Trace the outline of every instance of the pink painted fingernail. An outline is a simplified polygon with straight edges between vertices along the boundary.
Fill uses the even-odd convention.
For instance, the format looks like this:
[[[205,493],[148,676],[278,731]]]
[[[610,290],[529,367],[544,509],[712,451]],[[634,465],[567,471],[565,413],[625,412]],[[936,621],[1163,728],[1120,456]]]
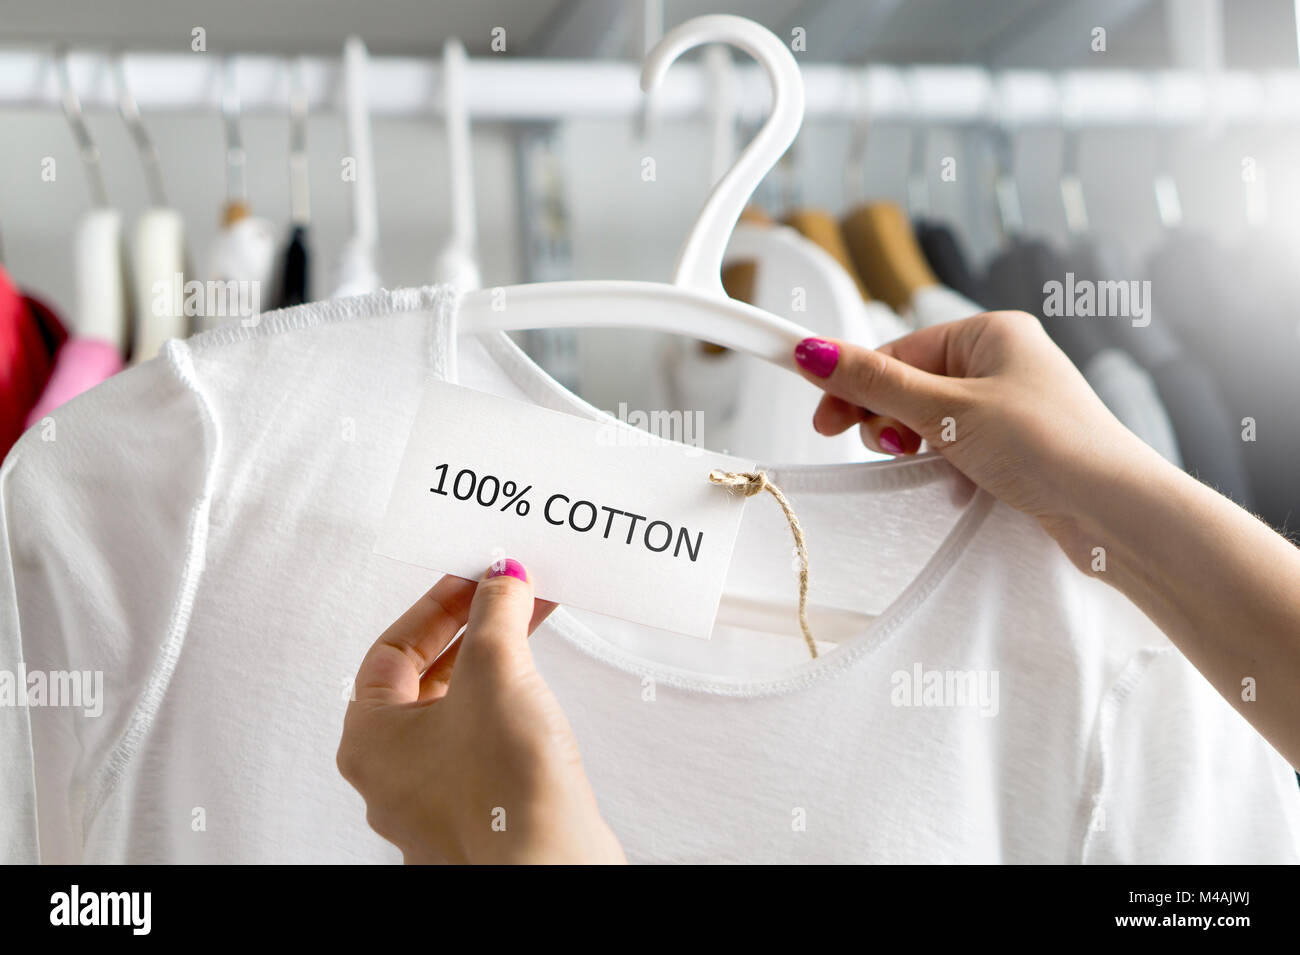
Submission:
[[[522,564],[515,559],[505,558],[492,563],[486,578],[509,575],[527,583],[528,577],[526,570]]]
[[[899,433],[893,427],[885,427],[880,433],[878,440],[882,448],[887,452],[891,454],[902,454],[904,450]]]
[[[801,368],[818,377],[824,378],[829,376],[834,370],[838,361],[839,349],[835,343],[818,338],[805,338],[795,348],[795,360]]]

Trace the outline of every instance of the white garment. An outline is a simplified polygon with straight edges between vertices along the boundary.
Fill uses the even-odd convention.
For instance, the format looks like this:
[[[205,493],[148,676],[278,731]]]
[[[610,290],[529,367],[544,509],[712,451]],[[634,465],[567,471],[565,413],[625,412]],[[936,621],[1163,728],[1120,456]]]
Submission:
[[[919,328],[958,320],[988,311],[989,310],[945,286],[937,284],[920,288],[914,293],[904,317],[912,326]]]
[[[107,341],[125,355],[130,336],[129,301],[121,214],[113,209],[95,209],[84,216],[79,223],[74,238],[75,309],[72,318],[72,329],[77,336]]]
[[[474,256],[456,244],[452,242],[440,252],[434,263],[434,279],[436,284],[447,284],[464,291],[481,288],[481,275]]]
[[[185,255],[184,222],[179,212],[172,208],[157,207],[144,210],[136,224],[134,254],[135,331],[131,359],[136,362],[148,360],[156,356],[164,341],[173,338],[183,338],[189,335],[189,319],[184,311]]]
[[[255,314],[274,302],[276,291],[276,238],[271,224],[264,219],[245,216],[225,226],[218,232],[209,250],[205,275],[209,283],[239,283],[233,290],[239,297],[238,302],[251,306],[247,310]],[[229,295],[221,313],[200,315],[197,324],[200,329],[207,330],[233,324],[240,324],[252,318],[253,314],[240,314],[234,296]]]
[[[341,251],[335,274],[332,298],[346,298],[378,291],[381,287],[380,277],[374,266],[374,249],[354,238],[347,241]]]
[[[1166,459],[1181,468],[1182,462],[1174,430],[1153,378],[1128,353],[1110,346],[1101,350],[1088,360],[1082,371],[1089,384],[1107,407],[1125,426]]]
[[[796,628],[789,531],[773,501],[749,501],[713,640],[693,640],[559,608],[530,640],[536,661],[571,721],[601,808],[632,861],[974,861],[1057,862],[1292,861],[1300,857],[1300,801],[1290,769],[1131,606],[1106,586],[1075,571],[1037,525],[974,489],[940,458],[783,470],[774,473],[804,523],[812,556],[813,626],[829,652],[810,662]],[[0,854],[6,862],[398,862],[399,853],[367,828],[362,801],[338,775],[334,761],[350,681],[370,644],[438,575],[375,555],[372,550],[424,380],[458,365],[461,383],[579,414],[596,413],[546,377],[502,335],[451,340],[452,301],[435,290],[404,290],[268,313],[256,328],[233,326],[165,345],[161,359],[129,370],[57,410],[58,442],[27,432],[0,468],[0,668],[104,671],[103,714],[95,719],[65,707],[0,707]],[[899,706],[900,676],[922,670],[998,672],[997,716],[961,706]]]

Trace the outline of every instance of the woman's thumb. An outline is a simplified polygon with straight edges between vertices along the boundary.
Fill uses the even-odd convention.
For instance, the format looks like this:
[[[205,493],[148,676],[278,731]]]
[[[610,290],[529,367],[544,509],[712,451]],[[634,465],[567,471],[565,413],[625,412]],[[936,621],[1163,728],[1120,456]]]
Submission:
[[[493,563],[477,587],[472,600],[468,621],[456,662],[456,676],[501,683],[534,667],[528,639],[534,608],[533,588],[523,565],[514,559],[503,559]]]

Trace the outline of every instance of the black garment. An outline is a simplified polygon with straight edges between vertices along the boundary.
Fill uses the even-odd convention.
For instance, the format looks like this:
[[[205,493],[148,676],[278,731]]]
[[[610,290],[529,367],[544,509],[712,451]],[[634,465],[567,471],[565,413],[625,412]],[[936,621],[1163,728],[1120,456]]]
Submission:
[[[290,241],[286,248],[283,261],[280,287],[276,305],[280,308],[302,304],[308,300],[309,288],[309,253],[305,226],[295,225],[292,231]]]
[[[976,303],[982,303],[982,291],[955,234],[947,225],[935,220],[918,219],[913,224],[914,233],[925,258],[941,284]]]
[[[1275,528],[1284,533],[1300,524],[1300,375],[1295,370],[1298,347],[1295,298],[1298,294],[1295,264],[1286,260],[1285,245],[1260,236],[1238,249],[1228,249],[1206,236],[1179,232],[1171,237],[1149,258],[1148,269],[1156,308],[1173,324],[1188,348],[1210,371],[1223,393],[1248,476],[1256,512]],[[1254,420],[1255,441],[1243,440],[1244,419]]]
[[[1129,353],[1152,377],[1177,439],[1184,470],[1249,509],[1254,507],[1251,487],[1244,460],[1239,427],[1230,414],[1223,395],[1207,368],[1184,348],[1177,334],[1169,328],[1164,316],[1151,305],[1150,323],[1137,327],[1129,320],[1106,320],[1099,326],[1108,343]],[[1076,275],[1095,282],[1138,279],[1105,249],[1092,240],[1083,240],[1071,249],[1068,257]]]
[[[1066,315],[1044,315],[1044,306],[1049,294],[1045,288],[1049,282],[1066,283],[1069,270],[1064,260],[1047,244],[1038,240],[1017,238],[990,263],[984,285],[984,304],[991,309],[1024,311],[1039,317],[1050,336],[1080,370],[1084,369],[1091,358],[1107,346],[1097,320]]]

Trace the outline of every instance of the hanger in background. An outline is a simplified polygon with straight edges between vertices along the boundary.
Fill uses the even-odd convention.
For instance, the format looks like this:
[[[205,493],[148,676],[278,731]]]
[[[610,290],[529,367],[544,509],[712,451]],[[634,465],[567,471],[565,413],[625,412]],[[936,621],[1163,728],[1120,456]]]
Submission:
[[[840,223],[829,212],[816,208],[804,207],[791,212],[783,218],[783,222],[826,252],[845,272],[855,287],[860,298],[869,301],[871,296],[861,278],[850,253]]]
[[[206,278],[211,282],[236,283],[237,295],[226,297],[237,307],[225,309],[231,314],[203,314],[197,324],[204,330],[252,318],[242,312],[247,308],[260,311],[273,307],[276,257],[276,243],[272,226],[266,220],[252,216],[247,197],[246,159],[240,123],[240,100],[235,62],[228,56],[223,62],[223,89],[222,106],[225,145],[227,196],[222,215],[222,226],[208,251]]]
[[[470,125],[464,90],[467,61],[466,51],[460,40],[451,37],[444,43],[442,76],[443,86],[443,112],[448,145],[449,173],[449,190],[452,225],[451,235],[436,260],[434,270],[436,281],[448,283],[462,289],[477,289],[482,285],[476,256],[477,232]]]
[[[353,164],[350,196],[351,200],[352,233],[344,245],[336,268],[332,297],[344,297],[376,291],[382,284],[375,264],[378,248],[378,225],[377,196],[373,160],[373,146],[366,95],[368,52],[361,38],[355,35],[347,38],[344,45],[343,66],[345,122],[349,153]]]
[[[906,212],[898,204],[880,201],[863,204],[850,212],[842,222],[843,235],[853,264],[867,289],[897,312],[905,312],[918,290],[939,284],[922,251]]]
[[[190,324],[183,307],[176,306],[183,298],[184,275],[187,269],[184,222],[179,212],[170,205],[162,176],[159,152],[143,121],[126,75],[123,55],[119,54],[112,59],[119,113],[134,143],[143,168],[150,205],[136,221],[132,257],[134,294],[135,298],[132,361],[139,362],[153,358],[167,339],[188,337]]]
[[[74,265],[75,299],[72,330],[76,335],[109,343],[123,356],[129,354],[131,328],[130,309],[121,214],[109,205],[98,149],[86,125],[79,99],[71,77],[66,50],[57,50],[55,56],[63,109],[77,144],[91,196],[92,209],[79,221],[74,240]]]
[[[727,241],[752,192],[793,141],[803,117],[803,83],[795,58],[779,38],[754,22],[727,14],[693,18],[670,31],[647,55],[642,72],[642,90],[651,91],[659,85],[668,67],[684,52],[705,43],[726,42],[743,48],[762,65],[773,87],[773,111],[755,137],[711,193],[679,253],[672,284],[635,281],[574,281],[520,285],[472,292],[464,297],[458,319],[464,331],[474,333],[529,328],[620,327],[667,332],[710,340],[720,345],[740,350],[793,370],[793,346],[811,333],[799,325],[727,297],[721,283],[721,269]]]
[[[291,226],[289,240],[284,251],[280,271],[280,280],[276,306],[282,308],[302,304],[310,299],[310,252],[308,240],[310,221],[310,187],[307,136],[308,104],[302,81],[301,60],[296,60],[288,69],[290,134],[289,165],[290,178]]]
[[[863,286],[876,298],[881,300],[896,312],[901,313],[907,309],[918,290],[939,283],[925,258],[906,212],[896,204],[888,202],[865,202],[861,200],[870,127],[868,105],[870,101],[869,73],[863,72],[859,120],[846,162],[845,180],[846,194],[856,200],[841,223],[842,235],[851,263]]]

